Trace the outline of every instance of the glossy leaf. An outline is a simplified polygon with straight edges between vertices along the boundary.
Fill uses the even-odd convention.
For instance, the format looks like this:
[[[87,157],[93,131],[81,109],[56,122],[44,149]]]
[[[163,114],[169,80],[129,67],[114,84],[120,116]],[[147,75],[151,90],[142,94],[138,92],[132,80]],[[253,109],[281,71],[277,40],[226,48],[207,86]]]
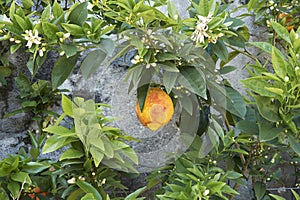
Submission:
[[[266,188],[265,184],[264,184],[260,182],[255,182],[254,185],[254,189],[255,195],[257,200],[259,200],[263,199],[264,196],[266,192]]]
[[[85,34],[81,26],[74,24],[61,23],[61,25],[66,31],[72,35],[80,37],[84,36]]]
[[[64,137],[76,136],[76,133],[74,131],[62,126],[57,126],[53,125],[55,126],[48,126],[48,127],[43,129],[43,131]]]
[[[80,68],[84,78],[87,79],[100,67],[102,63],[105,59],[107,55],[104,51],[97,49],[99,50],[95,50],[88,53],[81,64]]]
[[[205,99],[207,98],[206,89],[206,84],[205,77],[202,71],[195,69],[197,68],[191,67],[182,67],[180,70],[180,74],[183,75],[179,77],[180,79],[178,80],[180,84],[192,92],[200,96]]]
[[[84,2],[80,4],[75,7],[71,12],[68,18],[72,24],[76,24],[77,25],[82,26],[83,24],[87,19],[88,12],[87,8],[88,2]]]
[[[63,9],[62,8],[56,0],[53,4],[52,13],[53,11],[54,18],[59,18],[63,13]]]
[[[28,173],[32,173],[36,174],[41,172],[49,168],[50,166],[51,168],[51,164],[50,164],[46,162],[36,162],[32,161],[27,163],[26,164],[23,168],[23,171]]]
[[[69,44],[60,44],[60,46],[65,53],[66,57],[69,58],[76,55],[77,53],[77,47],[75,45]]]
[[[17,199],[20,191],[21,187],[20,183],[13,181],[12,181],[7,184],[8,191],[9,189],[10,195],[14,198],[12,199]]]
[[[245,87],[262,96],[266,97],[270,97],[274,98],[281,97],[276,93],[272,92],[271,90],[265,88],[271,87],[272,85],[267,82],[264,78],[265,77],[260,76],[256,76],[254,77],[253,77],[242,80],[241,81],[245,86]]]
[[[279,116],[279,105],[275,102],[273,102],[272,98],[259,96],[257,95],[253,95],[253,97],[255,100],[260,114],[266,119],[272,122],[277,122],[281,120],[281,119]]]
[[[92,193],[95,199],[100,200],[102,200],[102,196],[100,194],[91,184],[84,181],[77,181],[76,183],[84,192],[88,193]]]
[[[225,87],[227,99],[227,110],[233,114],[239,116],[239,117],[244,118],[246,114],[247,110],[246,108],[246,104],[244,100],[243,99],[242,95],[237,91],[232,88],[228,87]]]
[[[278,76],[284,80],[285,76],[287,76],[287,65],[284,59],[284,57],[283,55],[277,48],[273,47],[272,52],[272,65],[275,72]]]
[[[71,74],[77,63],[78,58],[78,54],[75,54],[77,55],[67,58],[65,55],[59,58],[58,59],[55,64],[51,74],[52,86],[54,88],[58,88],[69,76]]]
[[[58,27],[54,24],[48,22],[44,22],[42,23],[43,33],[52,41],[56,41],[57,37],[56,38],[56,34],[58,31]]]
[[[58,135],[54,135],[50,137],[46,140],[46,142],[44,146],[43,145],[42,152],[43,154],[52,152],[56,150],[66,146],[70,144],[70,143],[75,141],[78,139],[66,138],[62,138]]]
[[[227,48],[224,43],[223,41],[218,40],[217,43],[212,46],[212,49],[213,51],[217,56],[219,58],[223,61],[229,60],[228,59],[228,52]]]
[[[291,46],[292,46],[292,45],[289,35],[290,35],[286,27],[285,27],[278,23],[274,21],[271,21],[271,26],[279,36],[280,37],[284,40]]]
[[[63,94],[62,95],[62,108],[65,114],[71,117],[73,117],[73,103],[68,97]]]
[[[28,9],[32,9],[31,8],[34,4],[32,0],[22,0],[22,5],[23,3],[24,8]]]
[[[175,72],[171,72],[167,71],[163,73],[163,84],[165,87],[167,93],[169,94],[174,86],[176,82],[178,75],[179,74]]]
[[[294,137],[290,135],[288,137],[289,142],[291,147],[294,151],[295,152],[299,155],[300,155],[300,145],[299,140],[298,140]]]
[[[267,122],[263,122],[258,123],[259,131],[259,140],[263,142],[269,141],[276,138],[280,133],[282,130],[282,129],[275,127],[271,124]]]
[[[140,188],[128,195],[124,200],[141,200],[145,199],[145,197],[139,198],[138,197],[141,193],[145,191],[147,187],[146,186],[141,188]]]
[[[84,156],[84,153],[80,151],[75,149],[70,148],[65,151],[63,153],[60,157],[59,160],[60,161],[67,159],[73,159],[80,158]]]
[[[272,44],[271,44],[267,42],[249,42],[249,44],[257,47],[266,52],[270,54],[272,54],[272,50],[273,48]]]
[[[21,183],[25,183],[23,182],[31,184],[32,182],[28,174],[29,173],[27,173],[20,171],[18,172],[17,172],[11,175],[11,179],[15,181]]]

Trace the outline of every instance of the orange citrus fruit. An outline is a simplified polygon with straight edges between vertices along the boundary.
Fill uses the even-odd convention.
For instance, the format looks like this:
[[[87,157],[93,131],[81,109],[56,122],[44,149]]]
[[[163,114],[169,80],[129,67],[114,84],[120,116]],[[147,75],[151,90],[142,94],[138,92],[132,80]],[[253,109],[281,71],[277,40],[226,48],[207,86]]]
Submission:
[[[44,196],[48,196],[49,194],[50,193],[46,192],[41,191],[41,190],[38,186],[33,189],[33,193],[28,194],[28,195],[31,199],[40,200],[40,198],[36,195]]]
[[[152,87],[148,90],[147,94],[142,112],[141,111],[140,106],[138,100],[136,103],[136,113],[139,120],[143,125],[154,131],[167,124],[171,119],[174,113],[174,108],[172,100],[168,94],[163,90],[160,88],[156,87]]]
[[[293,20],[293,16],[286,13],[282,13],[278,15],[279,19],[284,19],[285,17],[285,21],[286,27],[288,30],[289,31],[290,31],[295,27],[293,25],[289,25],[288,27],[287,23],[288,24]]]

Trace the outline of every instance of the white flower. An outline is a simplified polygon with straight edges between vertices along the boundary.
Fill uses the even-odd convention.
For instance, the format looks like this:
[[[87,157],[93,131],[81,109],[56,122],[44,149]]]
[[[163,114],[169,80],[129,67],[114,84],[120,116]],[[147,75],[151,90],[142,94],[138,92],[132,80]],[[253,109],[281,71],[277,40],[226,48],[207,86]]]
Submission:
[[[287,82],[289,81],[289,77],[287,76],[285,76],[284,81]]]
[[[60,42],[63,42],[70,37],[70,33],[66,33],[60,38]]]
[[[31,48],[33,44],[37,44],[37,45],[41,44],[41,40],[42,38],[38,36],[38,31],[36,30],[34,31],[34,35],[32,31],[33,30],[27,30],[26,29],[25,34],[22,34],[27,42],[26,46],[29,48]]]
[[[39,51],[39,56],[42,57],[43,57],[44,53],[44,52],[41,48]]]
[[[210,192],[209,189],[207,189],[203,192],[203,196],[207,196],[209,193]]]
[[[74,176],[73,178],[72,178],[68,180],[67,181],[68,184],[75,184],[76,180]]]
[[[212,18],[210,13],[207,17],[201,16],[199,14],[198,19],[198,20],[194,31],[191,38],[192,40],[203,44],[205,41],[205,37],[207,37],[209,36],[207,32],[209,28],[208,25]]]

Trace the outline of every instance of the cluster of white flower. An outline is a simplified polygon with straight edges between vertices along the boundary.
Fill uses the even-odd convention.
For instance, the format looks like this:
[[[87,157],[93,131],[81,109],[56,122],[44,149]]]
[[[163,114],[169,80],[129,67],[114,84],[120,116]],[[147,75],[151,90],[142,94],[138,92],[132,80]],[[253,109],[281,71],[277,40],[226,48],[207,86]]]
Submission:
[[[205,44],[205,39],[207,38],[209,43],[213,43],[215,44],[220,37],[224,36],[224,34],[222,33],[215,34],[214,35],[213,30],[210,30],[208,24],[212,19],[212,14],[210,13],[207,17],[201,16],[199,15],[195,29],[191,37],[191,39],[197,43],[204,44]]]
[[[132,64],[136,64],[140,62],[143,62],[143,58],[142,58],[138,55],[136,55],[131,61]]]
[[[276,3],[272,0],[270,0],[268,3],[268,5],[270,9],[270,10],[274,10],[277,6],[279,4]]]
[[[209,37],[208,33],[207,33],[209,28],[208,25],[212,18],[211,17],[212,15],[210,14],[206,17],[198,15],[198,20],[194,31],[191,37],[192,40],[200,43],[204,43],[205,41],[205,37]]]
[[[25,34],[22,34],[27,42],[26,46],[29,48],[31,48],[33,44],[39,45],[40,43],[41,45],[41,40],[42,38],[38,36],[38,31],[36,30],[34,30],[34,34],[32,30],[27,30],[26,29]]]
[[[23,33],[22,35],[27,42],[26,47],[30,48],[29,49],[34,45],[40,46],[38,45],[42,44],[42,46],[43,47],[39,48],[39,55],[40,57],[44,56],[44,52],[46,51],[46,44],[41,42],[42,38],[39,35],[38,30],[34,30],[34,33],[33,30],[26,30],[24,35]],[[15,41],[16,43],[18,42],[16,41]]]

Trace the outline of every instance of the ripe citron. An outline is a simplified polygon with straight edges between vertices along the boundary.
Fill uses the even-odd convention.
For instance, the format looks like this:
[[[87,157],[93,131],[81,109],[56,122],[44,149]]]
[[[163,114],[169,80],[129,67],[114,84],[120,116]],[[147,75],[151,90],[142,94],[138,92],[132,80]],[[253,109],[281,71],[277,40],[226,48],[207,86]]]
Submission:
[[[163,90],[161,88],[155,87],[151,87],[148,91],[146,97],[142,113],[140,107],[138,100],[136,103],[136,113],[139,120],[143,125],[154,131],[167,124],[171,119],[174,113],[174,108],[172,100],[168,94]]]

